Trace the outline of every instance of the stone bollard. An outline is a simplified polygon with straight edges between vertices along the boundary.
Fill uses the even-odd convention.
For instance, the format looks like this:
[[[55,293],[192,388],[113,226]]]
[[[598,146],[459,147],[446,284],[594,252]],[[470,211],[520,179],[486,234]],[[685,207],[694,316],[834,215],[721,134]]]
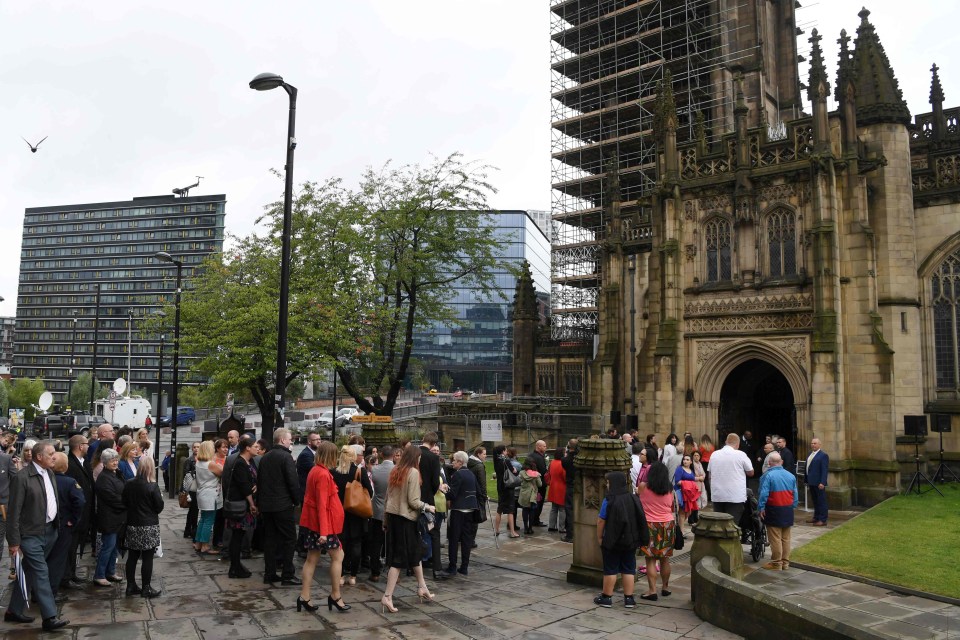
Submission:
[[[690,552],[690,561],[692,570],[696,570],[697,563],[705,556],[712,556],[718,559],[720,564],[720,571],[740,581],[743,577],[743,550],[740,540],[740,530],[735,524],[732,516],[725,513],[708,512],[700,511],[699,520],[693,528],[695,539]],[[696,581],[692,580],[691,601],[696,599],[695,587]]]
[[[362,436],[367,446],[372,446],[377,447],[380,451],[385,445],[397,446],[399,441],[394,422],[364,422],[362,426]]]
[[[580,440],[579,452],[574,459],[575,474],[574,485],[573,561],[567,573],[567,582],[600,587],[602,582],[602,557],[596,534],[597,516],[606,492],[604,481],[605,474],[611,471],[621,471],[628,474],[631,467],[631,459],[620,439]],[[567,523],[568,530],[572,524]]]

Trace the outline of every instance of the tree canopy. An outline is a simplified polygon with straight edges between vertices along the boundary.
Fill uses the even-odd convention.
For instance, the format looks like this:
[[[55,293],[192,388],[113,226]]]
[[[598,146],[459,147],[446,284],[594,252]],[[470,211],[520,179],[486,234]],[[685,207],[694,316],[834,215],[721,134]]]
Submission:
[[[487,167],[464,162],[459,153],[427,164],[367,170],[356,190],[346,190],[339,179],[303,183],[293,197],[286,385],[301,376],[315,378],[322,369],[336,366],[343,386],[365,412],[390,415],[411,362],[414,330],[437,322],[457,323],[451,301],[455,283],[475,288],[483,298],[493,291],[492,272],[502,248],[494,234],[486,196],[495,191],[487,181]],[[265,231],[234,239],[227,253],[209,257],[183,296],[181,311],[181,350],[194,357],[193,370],[207,377],[215,388],[228,392],[247,388],[261,409],[265,431],[273,424],[273,391],[276,366],[282,202],[270,204],[259,221],[266,223]]]

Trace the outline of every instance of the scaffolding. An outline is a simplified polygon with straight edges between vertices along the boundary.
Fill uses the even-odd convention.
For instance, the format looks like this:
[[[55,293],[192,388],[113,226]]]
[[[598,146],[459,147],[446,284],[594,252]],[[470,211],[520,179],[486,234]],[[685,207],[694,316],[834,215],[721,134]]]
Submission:
[[[550,0],[551,18],[552,221],[552,338],[561,341],[589,341],[597,333],[598,293],[602,278],[600,248],[611,205],[604,187],[612,162],[616,163],[621,214],[650,227],[650,213],[645,197],[656,186],[656,151],[652,128],[657,85],[669,69],[678,112],[680,142],[694,137],[697,112],[702,114],[708,139],[717,139],[731,127],[732,100],[723,71],[751,54],[750,47],[730,46],[737,41],[736,2],[719,4],[718,0]]]

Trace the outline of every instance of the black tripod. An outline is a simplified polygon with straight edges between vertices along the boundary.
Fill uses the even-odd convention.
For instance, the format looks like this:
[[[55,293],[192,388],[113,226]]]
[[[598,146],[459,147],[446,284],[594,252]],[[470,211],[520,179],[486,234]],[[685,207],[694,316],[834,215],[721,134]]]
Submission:
[[[918,495],[934,490],[943,498],[942,492],[920,471],[919,438],[915,436],[915,457],[916,471],[905,493],[914,493]],[[922,490],[921,486],[924,481],[930,486],[930,489]]]
[[[944,452],[943,445],[943,431],[941,430],[939,434],[940,438],[939,459],[939,465],[934,473],[933,482],[960,482],[960,478],[945,464],[943,456]],[[950,476],[951,479],[947,479],[946,476]]]

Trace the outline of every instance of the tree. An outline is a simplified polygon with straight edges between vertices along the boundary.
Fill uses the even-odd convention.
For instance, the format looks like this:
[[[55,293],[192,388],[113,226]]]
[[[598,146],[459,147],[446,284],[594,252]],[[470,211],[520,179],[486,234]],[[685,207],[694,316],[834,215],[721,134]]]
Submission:
[[[452,378],[449,374],[445,373],[439,378],[439,384],[440,390],[445,393],[449,392],[454,380]]]
[[[91,372],[85,372],[78,375],[71,388],[68,400],[68,403],[74,411],[85,408],[93,414],[93,407],[89,407],[92,376]],[[100,383],[98,393],[94,395],[94,400],[107,398],[110,391],[110,387]]]
[[[367,170],[355,199],[356,225],[363,230],[366,243],[354,260],[366,265],[361,281],[353,281],[353,288],[366,296],[351,350],[337,353],[338,369],[344,387],[364,412],[391,415],[410,364],[415,329],[435,323],[459,324],[452,302],[457,287],[474,289],[480,299],[490,299],[493,289],[493,270],[502,251],[502,241],[495,236],[486,196],[496,191],[487,180],[488,167],[464,162],[461,155],[455,154],[423,166],[409,165],[394,170],[388,165],[379,171]]]
[[[9,397],[6,379],[0,382],[0,416],[6,418],[8,414],[9,402]]]
[[[40,378],[33,379],[27,378],[19,378],[14,379],[8,391],[8,400],[11,407],[25,409],[25,420],[29,422],[33,420],[35,413],[34,407],[38,402],[40,397],[45,390],[45,386],[43,382]]]
[[[420,391],[426,390],[429,384],[429,381],[425,373],[425,368],[423,362],[420,360],[415,358],[411,358],[408,368],[410,373],[411,386],[413,390]]]

